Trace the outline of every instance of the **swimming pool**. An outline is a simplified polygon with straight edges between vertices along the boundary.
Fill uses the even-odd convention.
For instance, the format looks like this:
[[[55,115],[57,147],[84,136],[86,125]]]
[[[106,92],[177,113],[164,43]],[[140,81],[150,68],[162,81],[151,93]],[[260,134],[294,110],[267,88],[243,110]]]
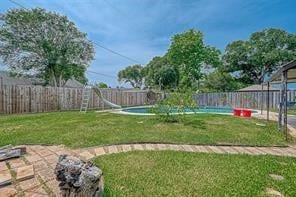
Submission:
[[[233,112],[233,108],[231,107],[222,107],[206,106],[202,106],[200,107],[195,109],[189,108],[185,110],[187,114],[198,113],[205,113],[222,114],[231,115]],[[121,113],[125,114],[142,115],[154,115],[154,114],[151,109],[152,109],[151,106],[147,106],[143,107],[136,107],[126,108],[121,110]],[[173,110],[173,113],[177,113],[177,110]],[[257,111],[252,111],[252,113],[257,113]]]

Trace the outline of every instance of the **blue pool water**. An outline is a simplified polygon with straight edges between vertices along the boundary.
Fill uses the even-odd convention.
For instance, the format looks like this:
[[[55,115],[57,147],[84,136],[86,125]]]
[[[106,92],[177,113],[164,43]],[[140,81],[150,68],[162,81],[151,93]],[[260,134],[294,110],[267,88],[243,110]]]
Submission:
[[[204,107],[200,107],[196,109],[189,108],[185,110],[187,111],[185,112],[195,112],[200,113],[198,112],[209,113],[228,113],[228,114],[232,113],[233,109],[234,108],[228,107],[218,107],[202,106]],[[153,113],[150,107],[136,107],[132,108],[128,108],[121,110],[124,112],[138,114],[151,114]],[[173,114],[175,112],[177,112],[177,110],[173,110]],[[255,111],[251,112],[253,113],[257,112]]]

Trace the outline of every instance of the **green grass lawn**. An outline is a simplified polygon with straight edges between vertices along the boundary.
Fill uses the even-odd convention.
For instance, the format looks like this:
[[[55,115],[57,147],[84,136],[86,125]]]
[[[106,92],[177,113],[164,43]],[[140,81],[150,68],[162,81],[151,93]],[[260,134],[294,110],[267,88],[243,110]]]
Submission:
[[[193,115],[187,115],[183,123],[166,123],[158,121],[154,116],[137,116],[90,112],[86,113],[72,112],[57,112],[53,113],[45,113],[22,115],[4,116],[0,116],[0,145],[13,144],[64,144],[70,147],[84,147],[108,144],[134,142],[160,142],[183,143],[220,144],[230,144],[263,145],[286,145],[284,137],[277,129],[276,123],[268,123],[266,127],[257,126],[256,123],[265,123],[264,120],[240,118],[224,115],[199,114]]]
[[[167,151],[157,152],[149,152],[133,152],[109,155],[99,157],[94,160],[97,165],[103,170],[105,183],[105,196],[265,196],[265,192],[266,188],[272,188],[280,192],[286,196],[296,196],[296,158],[292,158],[265,156],[227,155],[209,154]],[[283,176],[285,180],[279,181],[273,180],[269,174],[274,174]]]

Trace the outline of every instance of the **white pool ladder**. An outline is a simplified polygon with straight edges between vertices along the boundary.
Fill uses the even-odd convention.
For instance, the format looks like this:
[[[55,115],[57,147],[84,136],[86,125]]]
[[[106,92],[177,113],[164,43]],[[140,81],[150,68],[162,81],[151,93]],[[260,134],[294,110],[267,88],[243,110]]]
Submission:
[[[92,86],[86,85],[83,90],[82,97],[81,105],[80,110],[80,112],[85,112],[87,111],[90,98],[92,90]]]

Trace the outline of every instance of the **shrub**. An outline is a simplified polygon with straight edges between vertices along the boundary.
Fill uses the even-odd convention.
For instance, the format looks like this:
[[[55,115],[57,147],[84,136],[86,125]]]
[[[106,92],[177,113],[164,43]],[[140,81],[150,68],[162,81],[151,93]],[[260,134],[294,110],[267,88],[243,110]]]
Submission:
[[[192,93],[181,93],[175,92],[177,93],[172,93],[170,94],[158,104],[153,107],[152,109],[153,111],[156,115],[157,119],[167,122],[177,122],[181,121],[188,110],[194,111],[198,107],[195,101],[194,101]]]

